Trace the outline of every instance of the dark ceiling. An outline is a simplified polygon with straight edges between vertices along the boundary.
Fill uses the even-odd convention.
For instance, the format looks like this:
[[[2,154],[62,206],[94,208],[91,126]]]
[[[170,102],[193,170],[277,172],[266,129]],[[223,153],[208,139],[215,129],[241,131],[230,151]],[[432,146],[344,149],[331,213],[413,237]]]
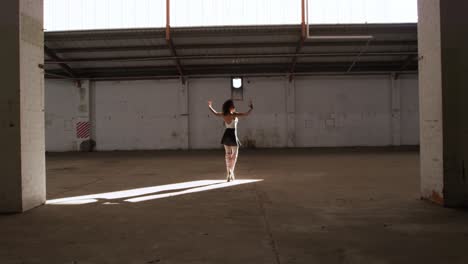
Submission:
[[[367,35],[373,36],[373,40],[357,39],[307,39],[301,43],[301,27],[296,25],[262,26],[239,26],[184,28],[171,28],[172,44],[166,41],[165,28],[50,32],[45,32],[45,70],[47,78],[88,79],[100,80],[123,79],[137,79],[224,76],[283,75],[359,74],[416,72],[418,64],[417,39],[417,24],[354,24],[352,25],[315,25],[310,27],[310,36],[324,36],[337,35],[344,36]]]

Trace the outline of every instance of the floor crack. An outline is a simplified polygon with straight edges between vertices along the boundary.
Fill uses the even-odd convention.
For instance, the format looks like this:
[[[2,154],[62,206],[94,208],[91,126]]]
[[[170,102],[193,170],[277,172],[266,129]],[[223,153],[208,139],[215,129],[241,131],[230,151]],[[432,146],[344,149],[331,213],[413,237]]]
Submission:
[[[254,190],[256,195],[256,199],[261,213],[263,218],[266,230],[267,233],[270,241],[269,240],[274,256],[275,256],[276,264],[281,264],[278,247],[273,235],[271,227],[266,211],[262,197],[257,187],[257,184],[254,184]]]

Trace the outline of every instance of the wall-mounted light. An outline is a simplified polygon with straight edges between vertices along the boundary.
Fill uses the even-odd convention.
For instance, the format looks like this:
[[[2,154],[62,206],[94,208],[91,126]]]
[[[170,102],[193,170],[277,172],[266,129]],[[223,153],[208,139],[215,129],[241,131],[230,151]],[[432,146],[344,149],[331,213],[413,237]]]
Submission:
[[[241,77],[232,77],[231,80],[231,89],[232,99],[235,100],[243,100],[243,78]]]

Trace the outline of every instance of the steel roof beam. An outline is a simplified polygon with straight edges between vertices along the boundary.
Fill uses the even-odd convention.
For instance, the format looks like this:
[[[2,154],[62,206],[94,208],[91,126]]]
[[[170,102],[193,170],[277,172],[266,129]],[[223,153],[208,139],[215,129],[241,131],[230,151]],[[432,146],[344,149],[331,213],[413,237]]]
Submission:
[[[54,51],[46,46],[45,44],[44,46],[44,51],[47,56],[53,59],[58,62],[59,65],[65,72],[67,74],[72,78],[78,79],[79,77],[70,66],[63,62],[63,59],[56,55]]]
[[[359,53],[355,58],[352,63],[347,70],[348,73],[352,71],[353,67],[357,64],[360,58],[364,55],[367,50],[372,39],[369,39],[363,47],[362,47],[360,52]]]
[[[174,31],[184,37],[193,37],[198,38],[201,36],[212,36],[217,37],[221,36],[233,37],[268,36],[272,34],[290,35],[294,36],[297,31],[297,27],[293,25],[264,25],[262,26],[227,26],[174,28]],[[147,28],[145,29],[118,29],[69,31],[49,31],[45,32],[46,39],[55,40],[87,41],[88,40],[106,40],[119,39],[123,40],[136,39],[150,39],[155,35],[164,35],[164,28]],[[311,30],[321,35],[326,34],[334,34],[337,32],[344,32],[351,34],[360,34],[372,32],[380,34],[392,34],[398,36],[402,34],[413,34],[417,28],[417,23],[405,23],[401,24],[352,24],[330,25],[310,25]]]
[[[249,43],[216,43],[212,44],[208,43],[202,44],[178,44],[178,49],[186,50],[189,49],[219,49],[224,48],[229,49],[233,48],[237,49],[244,48],[264,48],[287,47],[297,47],[297,43],[287,42],[254,42]],[[151,46],[145,45],[128,46],[114,47],[105,47],[101,46],[93,47],[84,47],[80,48],[76,47],[66,48],[54,48],[55,53],[59,54],[64,53],[93,53],[116,52],[145,51],[167,50],[167,44],[164,45],[155,45]],[[304,43],[304,47],[337,47],[362,45],[362,41],[309,41]],[[399,46],[397,47],[406,46],[412,46],[417,47],[417,40],[408,40],[404,41],[400,40],[384,40],[386,41],[373,40],[373,46]]]
[[[418,58],[418,54],[412,54],[408,55],[401,65],[401,67],[397,70],[400,71],[404,71],[410,66],[412,62],[416,61]],[[394,80],[395,79],[398,79],[400,74],[397,72],[396,71],[393,75]]]
[[[405,70],[413,61],[417,60],[418,56],[417,52],[416,54],[409,54],[403,63],[400,69],[401,70]]]
[[[185,82],[184,72],[179,58],[178,58],[176,50],[174,45],[172,41],[172,39],[168,39],[170,40],[167,40],[168,46],[171,51],[173,57],[176,63],[176,67],[180,75],[180,77],[182,81],[182,83],[186,83]]]
[[[341,71],[303,72],[297,72],[296,75],[299,76],[324,76],[347,75],[361,75],[404,74],[414,74],[418,72],[414,71],[403,71],[399,72],[387,70],[373,70],[371,71],[365,71],[357,72],[345,73]],[[165,75],[155,76],[151,74],[146,75],[124,76],[123,75],[113,76],[89,77],[83,79],[96,81],[119,80],[131,80],[154,79],[177,79],[181,77],[178,74],[174,75]],[[187,77],[194,78],[213,78],[230,77],[233,75],[229,73],[218,73],[216,74],[195,74],[187,75]],[[284,72],[279,71],[275,73],[246,73],[242,75],[250,77],[259,77],[280,76],[284,77]],[[52,74],[48,74],[44,77],[52,79],[67,79],[67,76],[63,76]]]
[[[294,73],[298,58],[298,55],[302,49],[305,41],[305,37],[301,35],[301,37],[297,46],[296,49],[294,58],[292,60],[291,64],[289,68],[289,81],[291,82],[293,78]]]
[[[273,64],[239,64],[227,65],[223,64],[203,65],[185,65],[185,69],[187,72],[191,71],[210,70],[219,70],[219,69],[228,71],[237,70],[244,70],[251,71],[252,69],[267,70],[271,69],[280,70],[282,69],[284,74],[284,67],[288,64],[282,63],[275,63]],[[83,77],[88,74],[124,73],[137,72],[159,72],[157,73],[165,72],[178,73],[173,66],[140,66],[138,67],[111,67],[89,68],[80,68]],[[315,69],[340,68],[346,70],[349,66],[349,62],[330,62],[326,63],[322,62],[312,63],[302,63],[297,65],[297,70],[310,69]],[[395,61],[391,62],[385,61],[379,61],[375,62],[367,61],[361,63],[362,67],[372,67],[385,68],[395,70],[400,70],[402,61]],[[54,70],[47,70],[50,72],[54,72]]]
[[[305,21],[305,14],[306,12],[305,7],[305,0],[301,0],[301,36],[299,41],[296,47],[295,54],[296,56],[293,57],[289,70],[289,81],[290,83],[293,79],[294,73],[298,58],[297,53],[298,55],[301,51],[303,47],[308,33],[306,32],[307,28]]]
[[[166,33],[165,37],[167,46],[170,50],[171,54],[175,61],[177,70],[179,73],[182,83],[185,84],[185,80],[184,73],[180,60],[177,56],[177,54],[175,46],[171,38],[170,17],[170,0],[166,0],[166,28],[165,33]]]
[[[285,58],[298,56],[305,57],[353,57],[359,55],[359,53],[353,52],[336,52],[334,53],[303,53],[299,54],[295,53],[283,53],[261,54],[237,54],[215,55],[201,55],[179,56],[143,56],[121,57],[86,58],[81,59],[55,60],[46,60],[45,63],[48,64],[73,63],[94,62],[127,62],[150,61],[172,60],[177,59],[203,60],[204,59],[220,59],[243,58]],[[416,56],[418,52],[371,52],[360,55],[363,56]]]

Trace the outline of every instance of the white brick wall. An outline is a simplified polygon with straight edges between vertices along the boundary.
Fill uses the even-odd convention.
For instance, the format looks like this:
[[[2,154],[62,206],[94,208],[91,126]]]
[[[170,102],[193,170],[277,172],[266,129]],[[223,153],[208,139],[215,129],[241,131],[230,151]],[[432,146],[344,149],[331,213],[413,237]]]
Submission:
[[[67,80],[52,80],[46,80],[45,103],[45,119],[46,141],[46,150],[58,152],[61,151],[72,151],[77,150],[75,123],[80,116],[79,108],[80,104],[80,96],[79,89],[74,82]]]
[[[239,125],[239,136],[245,145],[254,145],[258,147],[284,147],[351,146],[385,146],[393,144],[394,133],[398,133],[402,145],[419,145],[418,98],[418,84],[416,75],[403,75],[395,84],[400,92],[398,104],[400,113],[398,131],[394,131],[392,120],[392,112],[391,75],[384,76],[359,76],[299,77],[291,84],[284,77],[264,78],[244,78],[244,101],[236,101],[237,111],[246,111],[249,99],[254,101],[255,109],[251,116],[241,119]],[[215,108],[220,112],[222,103],[231,96],[230,78],[220,78],[218,79],[191,79],[185,88],[178,80],[105,82],[95,82],[91,108],[95,128],[94,132],[98,150],[169,149],[187,149],[188,145],[193,149],[221,148],[220,139],[223,132],[222,120],[215,117],[208,111],[207,104],[208,99],[213,100]],[[79,100],[76,88],[70,83],[48,80],[46,92],[48,125],[47,146],[50,151],[73,150],[73,134],[63,128],[63,121],[76,119]]]

